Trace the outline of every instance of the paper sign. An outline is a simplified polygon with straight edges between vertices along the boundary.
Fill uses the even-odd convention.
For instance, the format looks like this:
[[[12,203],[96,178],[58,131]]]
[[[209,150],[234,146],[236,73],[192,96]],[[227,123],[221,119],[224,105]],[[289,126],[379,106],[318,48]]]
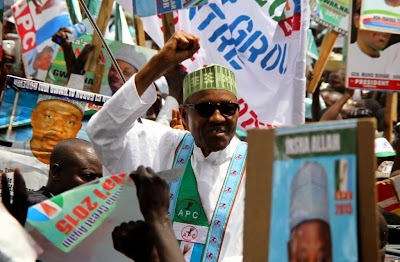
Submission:
[[[149,16],[173,11],[186,8],[191,8],[191,7],[203,5],[208,3],[208,0],[133,0],[134,4],[135,14],[141,16]]]
[[[360,20],[361,24],[361,28],[367,30],[385,32],[389,33],[400,34],[400,4],[395,0],[375,1],[377,0],[363,0],[361,8],[361,16]]]
[[[349,0],[310,0],[311,19],[317,22],[342,34],[346,34],[348,29],[349,12],[350,2]]]

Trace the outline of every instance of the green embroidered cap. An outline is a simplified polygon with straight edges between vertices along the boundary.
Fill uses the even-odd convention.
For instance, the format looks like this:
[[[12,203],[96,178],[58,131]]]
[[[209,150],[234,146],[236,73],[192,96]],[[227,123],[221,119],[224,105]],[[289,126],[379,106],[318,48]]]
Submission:
[[[185,102],[188,97],[197,92],[205,90],[226,90],[232,92],[237,97],[236,80],[234,73],[229,69],[225,67],[218,65],[210,65],[210,66],[203,68],[197,70],[189,74],[184,78],[183,85],[183,101]]]

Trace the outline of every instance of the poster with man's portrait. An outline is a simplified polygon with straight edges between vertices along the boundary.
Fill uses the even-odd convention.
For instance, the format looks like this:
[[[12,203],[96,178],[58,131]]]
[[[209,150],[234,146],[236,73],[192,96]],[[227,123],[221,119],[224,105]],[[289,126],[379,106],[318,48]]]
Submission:
[[[57,44],[53,43],[51,39],[52,35],[56,33],[61,27],[67,27],[71,26],[71,21],[65,0],[19,0],[12,7],[14,19],[21,42],[25,75],[30,78],[40,80],[46,79],[47,72],[53,60],[58,49]]]
[[[384,32],[396,34],[400,34],[400,0],[363,0],[361,7],[361,17],[360,21],[362,29],[375,31],[373,30]]]
[[[124,76],[126,81],[145,65],[156,52],[155,50],[139,46],[128,45],[118,41],[106,40]],[[115,67],[112,65],[111,60],[103,48],[102,61],[105,65],[101,85],[100,94],[110,96],[116,92],[123,84],[123,83]],[[58,85],[66,86],[68,83],[67,70],[63,50],[60,48],[57,53],[54,61],[49,70],[46,78],[46,82]],[[75,40],[72,45],[73,50],[76,57],[80,54],[86,44],[90,44],[92,39],[92,35],[83,35]],[[91,92],[95,77],[95,74],[90,72],[86,72],[83,90]]]
[[[373,30],[367,29],[363,29],[362,24],[362,16],[364,1],[354,0],[352,7],[351,19],[352,23],[349,29],[349,36],[347,60],[347,83],[349,88],[357,88],[373,90],[391,90],[396,91],[400,90],[400,35],[397,35],[385,32],[378,28]],[[375,7],[379,7],[379,2],[385,3],[385,0],[373,1]]]
[[[342,122],[328,126],[316,125],[304,128],[292,128],[276,129],[275,134],[275,146],[272,185],[272,198],[269,246],[269,261],[307,261],[311,257],[318,261],[358,261],[357,192],[356,167],[357,161],[356,150],[356,122]]]
[[[93,114],[99,110],[108,97],[96,94],[49,84],[8,75],[6,89],[0,111],[0,150],[3,156],[0,160],[0,171],[6,173],[10,179],[15,168],[19,168],[24,177],[28,190],[37,190],[46,184],[51,153],[56,144],[62,140],[75,137],[88,140],[85,130],[88,121]]]

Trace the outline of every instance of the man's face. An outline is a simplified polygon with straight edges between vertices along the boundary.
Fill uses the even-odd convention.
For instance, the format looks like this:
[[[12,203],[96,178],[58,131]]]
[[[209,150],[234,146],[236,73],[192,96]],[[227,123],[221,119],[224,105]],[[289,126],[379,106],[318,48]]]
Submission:
[[[113,94],[120,88],[122,87],[123,83],[115,67],[111,66],[109,70],[108,79],[109,85],[111,89]],[[125,78],[125,80],[127,80],[138,71],[135,67],[128,63],[120,60],[116,60]]]
[[[329,225],[321,221],[317,220],[312,220],[303,223],[296,227],[291,232],[290,240],[288,244],[288,253],[290,262],[332,262],[332,255],[331,238]]]
[[[207,156],[212,152],[223,150],[227,147],[235,134],[237,121],[239,116],[238,110],[231,116],[224,116],[217,108],[210,117],[204,117],[199,114],[195,108],[184,107],[182,113],[184,123],[189,129],[194,138],[196,145],[202,149],[204,155]],[[225,90],[203,90],[192,95],[186,100],[185,104],[197,104],[205,102],[217,103],[226,102],[232,102],[237,103],[237,97],[232,93]]]
[[[34,61],[33,68],[35,69],[48,70],[51,64],[53,53],[51,50],[52,49],[47,49],[45,50],[44,50],[37,55]]]
[[[61,182],[64,188],[63,191],[69,190],[70,189],[81,185],[96,179],[102,177],[102,165],[95,152],[93,148],[90,147],[86,148],[80,148],[78,147],[76,151],[71,154],[72,162],[74,163],[64,167],[61,165],[60,178]]]
[[[31,112],[32,138],[35,142],[39,142],[39,150],[51,152],[56,144],[60,141],[69,138],[75,138],[82,125],[81,121],[83,116],[82,111],[72,104],[61,100],[47,100],[39,103],[36,108]]]
[[[358,14],[354,14],[354,24],[357,29],[358,29],[357,36],[357,41],[358,41],[365,45],[369,48],[375,51],[380,51],[386,48],[387,45],[390,39],[391,35],[390,33],[386,33],[374,31],[364,30],[360,29],[360,15]]]
[[[339,92],[343,92],[345,88],[345,80],[343,76],[338,72],[331,72],[328,79],[329,87]]]

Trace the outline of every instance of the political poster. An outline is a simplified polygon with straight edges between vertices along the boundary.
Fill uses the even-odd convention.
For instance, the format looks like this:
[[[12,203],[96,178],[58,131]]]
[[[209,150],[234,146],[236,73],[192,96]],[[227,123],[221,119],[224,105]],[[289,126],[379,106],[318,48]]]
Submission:
[[[322,261],[378,261],[378,249],[376,241],[379,232],[376,226],[376,207],[373,141],[375,130],[373,119],[364,120],[336,121],[288,127],[271,130],[250,130],[248,135],[249,153],[246,183],[246,195],[244,233],[244,261],[301,261],[311,257],[317,258]]]
[[[361,13],[362,10],[359,2],[353,0],[352,16],[352,25],[349,29],[348,45],[347,52],[347,86],[351,88],[356,88],[372,90],[391,90],[396,91],[400,90],[400,60],[400,36],[389,33],[378,31],[372,31],[361,27],[362,18]],[[377,2],[374,6],[379,6]]]
[[[91,116],[98,111],[109,97],[82,91],[12,76],[8,76],[4,98],[0,110],[0,137],[1,143],[0,150],[3,157],[0,160],[0,171],[7,173],[11,187],[12,185],[12,174],[15,168],[19,168],[24,177],[28,190],[37,190],[46,184],[51,151],[59,141],[69,138],[78,138],[89,140],[85,131],[87,123]]]
[[[356,121],[344,123],[315,125],[308,127],[301,127],[277,129],[275,133],[275,156],[272,181],[273,185],[272,198],[270,243],[269,261],[292,261],[288,258],[301,260],[300,250],[309,248],[318,244],[322,260],[330,261],[358,261],[357,230],[357,180],[356,166],[357,160],[356,151]],[[319,244],[309,243],[307,235],[312,235],[316,233]],[[288,192],[288,194],[281,194],[281,192]]]
[[[309,1],[311,12],[311,19],[318,23],[323,25],[341,34],[346,34],[348,29],[349,14],[350,4],[350,0],[311,0]]]
[[[23,64],[24,63],[25,76],[38,80],[45,80],[47,72],[53,60],[58,49],[58,45],[52,42],[51,37],[62,27],[67,27],[71,26],[71,22],[67,6],[65,0],[20,0],[12,6],[13,14],[19,36],[21,40]]]
[[[361,19],[360,17],[361,28],[366,30],[386,32],[387,33],[400,34],[400,1],[396,0],[385,0],[379,1],[367,0],[363,0],[361,4]]]
[[[307,0],[273,1],[263,1],[257,0],[235,1],[210,0],[208,5],[174,12],[176,30],[182,30],[199,36],[201,49],[191,58],[183,62],[188,73],[210,64],[219,64],[229,68],[234,71],[237,80],[238,98],[240,109],[239,128],[246,129],[257,127],[264,128],[304,122],[305,72],[307,40],[307,30],[309,23],[309,5]],[[161,18],[157,16],[143,19],[145,30],[159,46],[163,46],[163,39]]]
[[[208,3],[208,0],[133,0],[134,13],[139,16],[143,17],[155,15],[169,12],[181,9],[194,7],[203,5]],[[123,6],[126,5],[123,0],[119,3]],[[132,2],[130,4],[132,7]]]
[[[126,80],[127,80],[134,74],[143,67],[143,65],[157,52],[154,50],[139,46],[128,45],[118,41],[106,40],[106,42],[114,55],[120,68],[123,73]],[[101,59],[105,66],[102,78],[102,82],[100,90],[100,94],[110,96],[114,93],[121,87],[123,83],[116,70],[111,64],[111,60],[103,48],[103,53]],[[55,59],[50,68],[45,81],[48,83],[65,86],[68,84],[68,78],[63,49],[61,47],[56,54]],[[75,40],[72,44],[72,46],[75,56],[78,57],[86,44],[91,44],[92,35],[83,35]],[[83,90],[91,92],[95,77],[95,73],[90,72],[86,72]]]
[[[136,187],[128,174],[116,174],[101,178],[81,186],[62,193],[29,208],[26,228],[30,234],[42,248],[43,252],[38,259],[43,262],[96,261],[100,262],[117,261],[132,261],[114,249],[111,234],[114,228],[124,222],[143,220],[136,194]],[[184,168],[177,168],[157,173],[169,182],[177,181],[183,172]]]

